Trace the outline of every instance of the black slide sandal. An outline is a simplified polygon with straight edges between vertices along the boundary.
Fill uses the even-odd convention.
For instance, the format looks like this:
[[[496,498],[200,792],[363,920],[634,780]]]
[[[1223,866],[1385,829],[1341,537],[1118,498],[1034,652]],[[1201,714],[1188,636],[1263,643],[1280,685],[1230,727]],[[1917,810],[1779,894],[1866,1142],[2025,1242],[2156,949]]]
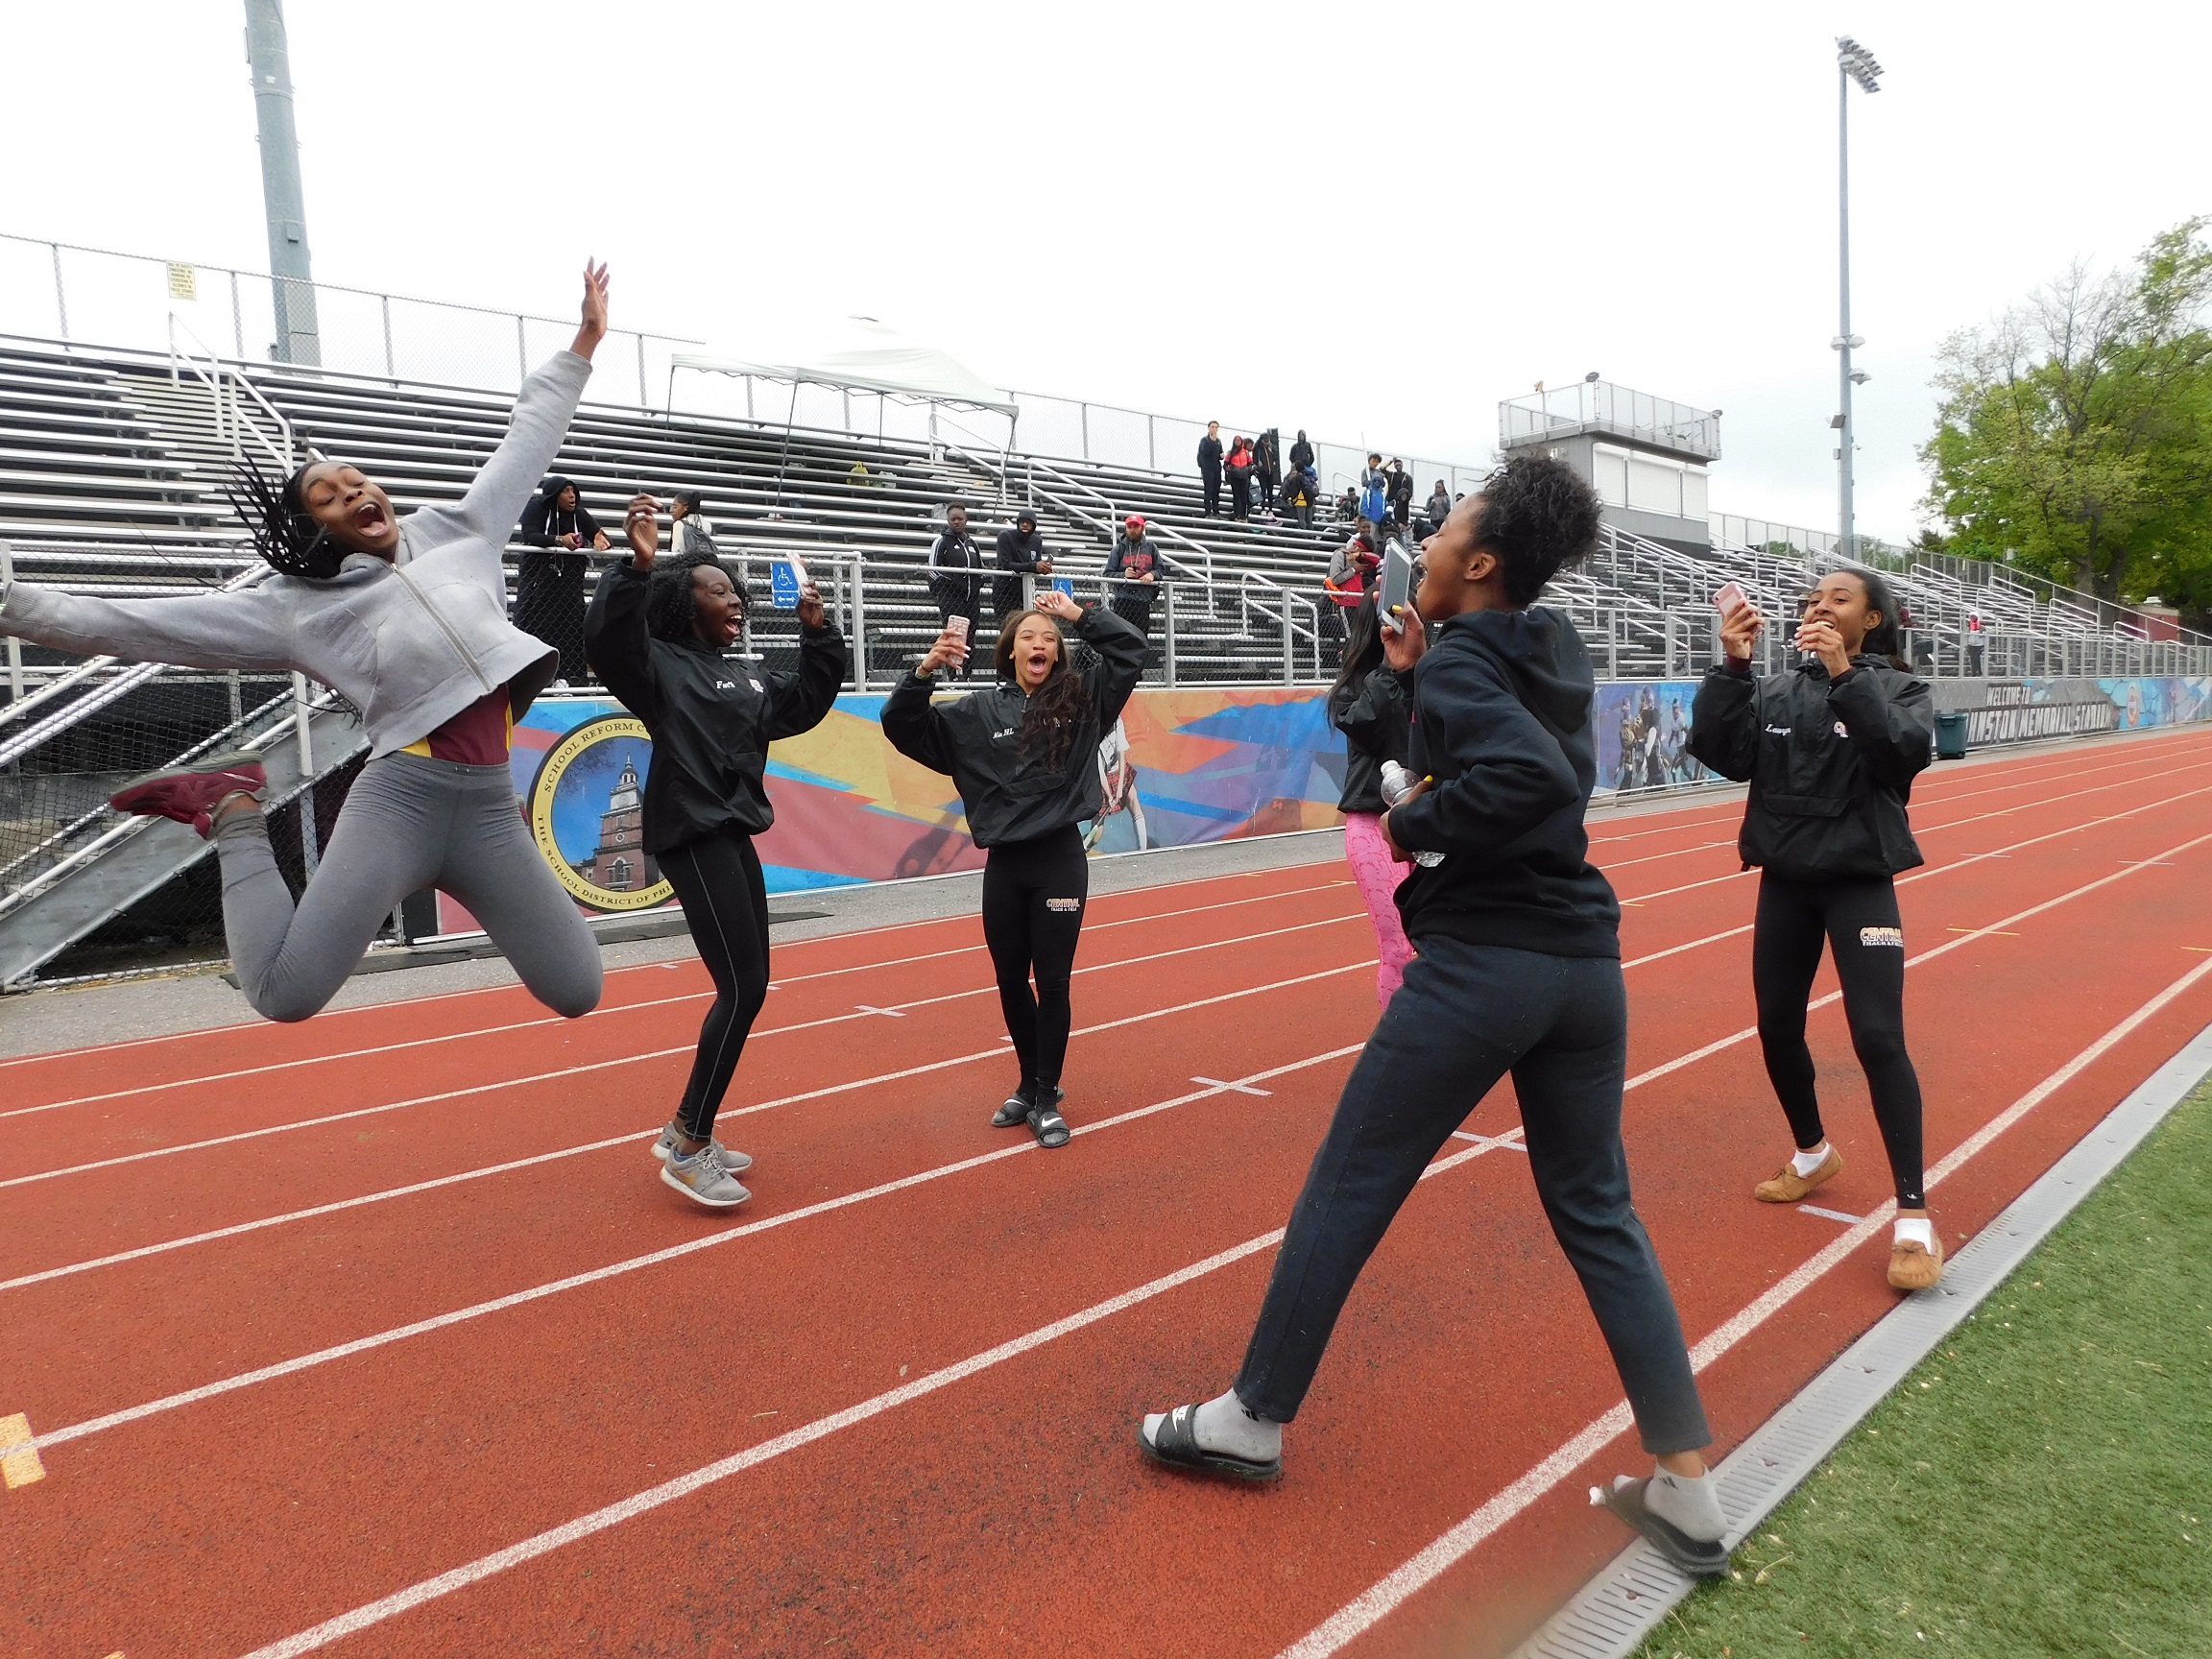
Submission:
[[[1604,1507],[1643,1536],[1680,1572],[1695,1577],[1720,1577],[1728,1573],[1729,1552],[1721,1542],[1695,1539],[1648,1508],[1644,1501],[1648,1479],[1636,1479],[1590,1488],[1592,1504]]]
[[[993,1128],[1007,1128],[1024,1124],[1032,1108],[1029,1093],[1029,1086],[1025,1084],[1005,1101],[990,1119]]]
[[[1049,1149],[1065,1146],[1071,1137],[1071,1131],[1056,1109],[1049,1107],[1031,1109],[1026,1119],[1041,1146]]]
[[[1196,1442],[1194,1427],[1196,1406],[1182,1406],[1163,1417],[1155,1441],[1146,1439],[1141,1422],[1137,1432],[1141,1447],[1148,1457],[1167,1467],[1198,1473],[1223,1475],[1245,1480],[1270,1480],[1282,1477],[1281,1457],[1262,1463],[1205,1450]]]

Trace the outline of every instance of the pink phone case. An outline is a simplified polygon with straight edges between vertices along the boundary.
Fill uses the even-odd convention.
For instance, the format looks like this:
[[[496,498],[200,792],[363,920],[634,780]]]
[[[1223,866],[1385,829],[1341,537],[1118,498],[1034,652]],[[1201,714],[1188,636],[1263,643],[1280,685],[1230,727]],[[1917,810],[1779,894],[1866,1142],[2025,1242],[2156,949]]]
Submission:
[[[1738,583],[1732,581],[1721,588],[1714,596],[1714,603],[1723,617],[1731,615],[1747,602],[1747,597]]]

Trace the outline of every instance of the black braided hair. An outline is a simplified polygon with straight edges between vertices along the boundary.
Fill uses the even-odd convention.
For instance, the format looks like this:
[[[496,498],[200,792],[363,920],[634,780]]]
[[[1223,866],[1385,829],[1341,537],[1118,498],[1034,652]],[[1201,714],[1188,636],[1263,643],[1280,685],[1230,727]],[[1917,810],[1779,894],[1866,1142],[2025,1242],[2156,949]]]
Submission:
[[[1092,718],[1095,707],[1086,684],[1070,669],[1069,640],[1062,633],[1058,654],[1043,684],[1030,696],[1019,742],[1020,753],[1038,760],[1047,769],[1056,773],[1066,765],[1078,730]],[[1034,609],[1016,612],[1003,624],[995,653],[995,664],[1001,679],[1019,683],[1013,664],[1016,635],[1022,621],[1040,616],[1059,628],[1058,619]]]
[[[681,642],[691,637],[695,613],[693,571],[707,566],[722,571],[738,596],[742,614],[750,616],[751,595],[743,580],[711,555],[697,555],[656,563],[649,578],[646,613],[648,630],[652,637],[670,642]]]
[[[1581,562],[1597,547],[1600,525],[1599,503],[1593,488],[1567,464],[1545,454],[1520,454],[1495,469],[1481,485],[1482,508],[1475,528],[1475,544],[1497,553],[1503,567],[1503,588],[1508,603],[1520,608],[1532,604],[1560,567]]]
[[[247,526],[257,556],[280,573],[298,577],[327,580],[338,575],[345,555],[307,509],[304,494],[305,477],[318,462],[309,461],[278,484],[263,473],[251,456],[241,459],[226,481],[226,494]]]

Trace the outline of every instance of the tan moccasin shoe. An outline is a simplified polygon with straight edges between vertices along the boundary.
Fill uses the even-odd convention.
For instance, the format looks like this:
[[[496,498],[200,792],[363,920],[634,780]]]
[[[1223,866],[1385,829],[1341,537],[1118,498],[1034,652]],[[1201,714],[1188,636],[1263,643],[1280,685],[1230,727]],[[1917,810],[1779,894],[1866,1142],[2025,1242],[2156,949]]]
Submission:
[[[1938,1238],[1932,1251],[1913,1240],[1894,1240],[1887,1274],[1887,1282],[1892,1288],[1909,1292],[1934,1287],[1940,1278],[1943,1260],[1942,1248]]]
[[[1827,1155],[1810,1176],[1798,1176],[1792,1163],[1786,1162],[1774,1176],[1755,1187],[1755,1198],[1767,1203],[1794,1203],[1800,1201],[1815,1189],[1840,1173],[1843,1166],[1839,1152],[1831,1145]]]

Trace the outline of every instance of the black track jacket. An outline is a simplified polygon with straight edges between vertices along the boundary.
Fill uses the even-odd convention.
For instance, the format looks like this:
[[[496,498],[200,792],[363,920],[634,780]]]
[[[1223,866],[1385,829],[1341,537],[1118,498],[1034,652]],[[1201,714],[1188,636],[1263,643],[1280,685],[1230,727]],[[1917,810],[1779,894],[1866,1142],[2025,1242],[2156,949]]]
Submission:
[[[1101,607],[1085,610],[1070,628],[1099,655],[1082,673],[1093,706],[1092,715],[1073,732],[1063,765],[1053,770],[1021,750],[1021,733],[1030,699],[1011,679],[937,706],[931,702],[931,682],[910,672],[887,698],[881,712],[882,731],[895,749],[921,764],[952,777],[964,805],[973,840],[983,848],[1034,839],[1094,815],[1102,800],[1095,763],[1097,746],[1127,702],[1142,671],[1146,642],[1134,627]]]
[[[1447,854],[1433,869],[1414,865],[1395,895],[1409,940],[1433,935],[1567,957],[1618,957],[1619,907],[1608,879],[1588,862],[1584,817],[1597,772],[1591,717],[1594,679],[1590,657],[1570,618],[1551,608],[1467,613],[1437,624],[1415,669],[1411,771],[1435,779],[1431,791],[1388,813],[1389,833],[1401,848]]]
[[[1818,661],[1779,675],[1755,679],[1747,666],[1718,665],[1705,676],[1694,700],[1688,751],[1720,776],[1751,785],[1738,847],[1744,861],[1794,878],[1889,876],[1925,862],[1910,831],[1907,808],[1912,778],[1931,763],[1935,722],[1931,689],[1925,682],[1874,657],[1861,655],[1846,674],[1832,682]]]
[[[1407,764],[1412,736],[1408,679],[1384,662],[1355,681],[1333,687],[1328,702],[1329,719],[1346,738],[1346,768],[1338,806],[1340,811],[1379,813],[1385,808],[1381,790],[1381,765],[1388,758]]]
[[[690,840],[727,830],[758,835],[775,821],[763,783],[768,743],[811,730],[829,713],[850,666],[845,642],[833,624],[803,632],[801,667],[795,672],[769,672],[723,654],[692,636],[680,644],[650,637],[646,623],[647,575],[626,562],[609,569],[599,582],[585,621],[586,656],[608,687],[646,725],[655,748],[642,797],[643,852],[656,855]]]

